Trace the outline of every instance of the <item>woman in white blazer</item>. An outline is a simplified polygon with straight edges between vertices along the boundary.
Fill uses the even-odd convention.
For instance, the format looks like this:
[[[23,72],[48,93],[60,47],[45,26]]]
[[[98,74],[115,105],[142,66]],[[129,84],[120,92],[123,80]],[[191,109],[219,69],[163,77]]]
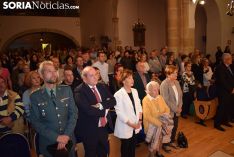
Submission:
[[[117,113],[117,117],[115,126],[114,135],[119,138],[120,138],[121,142],[121,157],[135,157],[135,152],[136,134],[141,130],[142,118],[142,108],[140,102],[140,101],[137,90],[133,88],[130,88],[134,85],[133,75],[132,71],[128,70],[124,70],[121,76],[120,82],[123,84],[123,87],[114,94],[117,103],[115,107],[116,113]]]

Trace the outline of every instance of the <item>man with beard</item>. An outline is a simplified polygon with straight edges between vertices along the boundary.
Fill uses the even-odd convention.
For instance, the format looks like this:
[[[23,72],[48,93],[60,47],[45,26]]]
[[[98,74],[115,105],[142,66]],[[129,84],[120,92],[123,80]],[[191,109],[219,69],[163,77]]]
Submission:
[[[39,135],[39,149],[43,156],[47,157],[51,157],[51,155],[48,151],[48,147],[56,145],[58,152],[62,152],[67,151],[66,156],[73,157],[76,155],[74,150],[75,144],[75,140],[73,132],[76,124],[77,116],[77,109],[75,105],[72,92],[70,87],[66,85],[57,85],[58,72],[55,68],[53,62],[49,61],[45,61],[40,64],[39,70],[38,70],[41,77],[44,81],[44,86],[40,89],[32,94],[30,98],[32,103],[32,107],[30,113],[30,119],[33,126],[36,131]],[[68,144],[71,149],[69,152]]]

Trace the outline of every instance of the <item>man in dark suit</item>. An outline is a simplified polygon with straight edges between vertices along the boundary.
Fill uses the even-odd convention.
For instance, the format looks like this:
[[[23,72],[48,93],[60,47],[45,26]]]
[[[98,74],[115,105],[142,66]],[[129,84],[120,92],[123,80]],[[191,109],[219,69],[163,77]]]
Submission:
[[[76,58],[75,66],[76,64],[76,66],[73,70],[74,79],[73,83],[73,87],[76,87],[80,85],[83,81],[81,77],[81,73],[83,69],[83,63],[84,65],[83,58],[79,56]]]
[[[85,151],[85,157],[96,157],[94,156],[102,157],[107,157],[109,147],[108,142],[108,127],[113,128],[112,123],[110,117],[108,113],[109,109],[115,106],[116,102],[115,98],[111,95],[106,86],[98,83],[98,79],[96,71],[92,66],[88,66],[83,69],[82,73],[83,83],[75,89],[74,93],[76,105],[78,106],[79,112],[79,117],[75,131],[76,137],[80,139],[83,143]]]
[[[144,73],[146,72],[145,70],[145,66],[143,62],[138,62],[136,65],[137,72],[134,75],[134,88],[136,88],[138,92],[140,100],[142,101],[143,99],[146,95],[145,88],[148,82],[149,84],[150,80],[150,77],[148,73]]]
[[[232,58],[230,54],[226,53],[224,53],[222,57],[222,61],[224,61],[219,65],[217,66],[215,74],[218,94],[219,105],[217,109],[216,117],[214,123],[214,127],[219,130],[221,131],[225,131],[225,129],[221,127],[222,124],[229,127],[231,127],[233,126],[228,123],[231,119],[232,109],[234,93],[234,70],[233,72],[230,66],[232,63]]]

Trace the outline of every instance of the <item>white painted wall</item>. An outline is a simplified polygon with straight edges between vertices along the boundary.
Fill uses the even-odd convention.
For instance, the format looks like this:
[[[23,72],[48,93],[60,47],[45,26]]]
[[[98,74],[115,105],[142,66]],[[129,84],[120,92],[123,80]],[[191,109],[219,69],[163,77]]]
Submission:
[[[206,51],[206,42],[203,41],[203,36],[206,36],[207,23],[207,19],[206,15],[205,8],[201,6],[197,6],[195,14],[195,22],[196,20],[195,25],[195,47],[201,51],[203,53],[207,52]]]
[[[207,1],[205,8],[207,16],[207,38],[206,53],[213,54],[215,54],[216,50],[216,47],[221,45],[222,28],[222,24],[224,27],[224,25],[225,24],[221,23],[222,13],[221,15],[218,7],[214,0]]]
[[[23,35],[26,33],[30,33],[36,31],[49,31],[61,34],[71,39],[77,44],[81,44],[80,20],[79,18],[69,17],[51,17],[23,16],[0,16],[0,50],[3,48],[4,44],[12,40],[19,35]]]
[[[140,4],[140,19],[144,22],[146,26],[145,39],[146,46],[147,51],[151,51],[153,49],[159,49],[164,46],[166,45],[166,1],[164,0],[139,0]],[[135,0],[119,0],[118,8],[119,28],[119,36],[121,43],[122,41],[122,47],[127,45],[134,46],[133,37],[132,25],[136,22],[138,17],[137,14],[137,1]]]
[[[227,40],[231,40],[232,42],[231,46],[231,50],[234,54],[234,33],[232,33],[232,27],[234,27],[234,16],[230,16],[226,15],[226,10],[228,2],[230,2],[230,0],[215,0],[218,5],[220,16],[221,14],[221,25],[222,23],[221,30],[221,46],[223,50],[227,44]],[[217,19],[215,18],[217,17],[213,17],[213,20]]]
[[[86,46],[90,46],[89,36],[94,35],[97,39],[98,43],[101,35],[107,35],[111,37],[113,36],[112,15],[112,0],[82,0],[80,4],[81,14],[81,18],[58,17],[14,16],[0,16],[0,51],[6,42],[15,37],[23,32],[31,32],[34,30],[39,30],[57,32],[70,38],[77,43]],[[234,16],[232,17],[226,15],[226,7],[228,0],[209,0],[205,7],[208,11],[207,18],[207,47],[206,49],[207,53],[215,53],[217,44],[223,48],[227,45],[227,40],[232,40],[231,50],[234,52],[234,34],[230,32],[234,26]],[[149,51],[153,49],[159,49],[166,44],[166,0],[139,0],[140,4],[140,19],[146,24],[146,49]],[[133,45],[133,39],[132,24],[137,21],[137,0],[119,0],[118,8],[119,28],[119,37],[122,42],[122,46],[129,45]],[[207,5],[212,2],[217,2]]]
[[[231,50],[234,54],[234,33],[232,33],[232,27],[234,27],[234,16],[230,17],[231,16],[226,15],[227,7],[228,2],[231,2],[228,0],[207,0],[205,6],[204,6],[207,18],[207,28],[206,26],[207,34],[206,53],[209,53],[214,57],[216,50],[217,52],[216,47],[220,45],[223,51],[226,45],[227,45],[227,41],[230,40],[232,41],[231,48]],[[198,33],[197,35],[195,31],[195,42],[198,43],[202,41],[197,41],[198,37],[197,39]],[[200,23],[205,18],[200,15],[197,16],[200,16]],[[199,23],[198,26],[203,24]],[[201,28],[195,28],[199,30]],[[197,45],[199,49],[199,45],[195,44]]]
[[[100,38],[102,35],[106,35],[110,37],[111,39],[112,35],[112,0],[81,0],[80,3],[80,15],[81,27],[82,45],[85,46],[92,46],[92,44],[89,39],[90,36],[95,36],[96,40],[96,44],[100,45]]]

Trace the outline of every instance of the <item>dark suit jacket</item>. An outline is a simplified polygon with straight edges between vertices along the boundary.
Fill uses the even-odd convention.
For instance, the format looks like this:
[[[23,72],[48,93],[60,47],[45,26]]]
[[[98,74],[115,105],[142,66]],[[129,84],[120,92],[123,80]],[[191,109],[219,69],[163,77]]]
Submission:
[[[146,95],[145,88],[142,80],[138,72],[137,71],[134,75],[134,88],[135,88],[137,89],[140,100],[142,101],[143,99]],[[145,74],[146,80],[148,84],[150,82],[150,78],[149,74]]]
[[[89,138],[94,141],[97,139],[97,138],[96,134],[98,130],[98,126],[99,118],[105,116],[105,109],[113,108],[116,104],[116,100],[115,99],[110,93],[105,85],[101,84],[97,84],[96,86],[101,96],[102,101],[101,103],[104,109],[102,110],[93,107],[91,106],[97,104],[97,101],[95,96],[93,92],[87,84],[83,83],[81,85],[76,88],[74,92],[75,100],[77,106],[79,110],[79,117],[77,121],[77,125],[75,131],[77,138],[81,138],[81,140],[84,138]],[[107,115],[108,122],[109,126],[113,128],[111,120],[109,115]]]
[[[221,63],[221,64],[217,66],[215,73],[216,81],[217,86],[219,95],[226,96],[230,96],[232,91],[234,87],[234,77],[230,72],[225,64]],[[233,72],[234,74],[234,71],[232,71]]]
[[[77,70],[77,68],[74,68],[73,70],[73,74],[74,78],[73,85],[71,85],[75,88],[80,85],[83,81],[81,77],[81,75]]]
[[[56,140],[59,135],[62,134],[68,135],[72,140],[75,145],[74,134],[74,130],[78,115],[76,106],[73,98],[73,94],[69,86],[65,85],[57,85],[56,90],[56,97],[54,103],[44,87],[38,90],[31,94],[30,98],[31,102],[30,117],[30,122],[32,123],[33,127],[39,135],[39,144],[40,152],[45,156],[51,157],[48,152],[46,148],[49,145],[53,144],[57,142]]]
[[[194,64],[192,64],[192,71],[194,75],[196,81],[199,81],[199,84],[200,82],[203,86],[203,69],[200,65]]]

